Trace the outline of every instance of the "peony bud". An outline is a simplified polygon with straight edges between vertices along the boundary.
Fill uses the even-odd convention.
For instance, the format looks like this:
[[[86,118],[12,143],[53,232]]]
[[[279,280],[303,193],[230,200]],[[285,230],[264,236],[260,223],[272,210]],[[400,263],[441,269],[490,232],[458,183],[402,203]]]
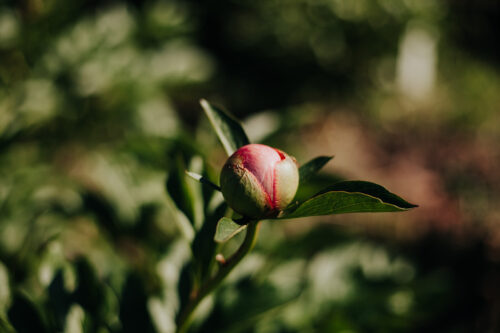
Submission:
[[[251,218],[275,217],[292,201],[298,188],[299,176],[297,165],[294,158],[279,150],[262,144],[250,144],[242,147],[231,155],[223,167],[220,177],[220,184],[222,193],[229,206],[238,213]]]

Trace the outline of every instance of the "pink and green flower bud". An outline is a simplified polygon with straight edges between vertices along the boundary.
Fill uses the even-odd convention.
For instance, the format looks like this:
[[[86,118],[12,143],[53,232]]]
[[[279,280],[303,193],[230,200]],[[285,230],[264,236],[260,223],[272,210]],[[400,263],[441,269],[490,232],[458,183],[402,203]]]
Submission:
[[[275,217],[290,204],[296,193],[299,182],[299,175],[297,165],[294,158],[279,150],[262,144],[249,144],[240,148],[231,155],[223,167],[220,177],[220,185],[223,196],[230,207],[239,214],[255,219]]]

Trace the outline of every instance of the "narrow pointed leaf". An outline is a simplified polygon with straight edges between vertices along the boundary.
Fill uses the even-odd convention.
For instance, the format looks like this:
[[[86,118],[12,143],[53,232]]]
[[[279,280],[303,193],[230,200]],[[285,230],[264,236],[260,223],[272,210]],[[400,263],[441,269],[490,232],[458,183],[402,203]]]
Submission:
[[[202,175],[192,172],[186,171],[186,174],[193,179],[196,180],[205,185],[207,185],[214,189],[218,191],[221,191],[220,187],[213,183],[205,177],[202,176]]]
[[[178,210],[184,214],[195,229],[199,228],[203,220],[203,205],[201,187],[199,184],[189,181],[185,178],[186,163],[184,159],[181,155],[177,155],[166,180],[166,188],[169,195]],[[190,163],[189,169],[196,169],[195,165],[197,161],[195,158],[192,158]]]
[[[241,225],[237,223],[231,219],[226,217],[222,217],[218,222],[215,235],[214,240],[219,243],[228,241],[230,239],[240,232],[244,230],[248,225]]]
[[[194,226],[195,214],[195,204],[194,206],[195,195],[192,189],[186,181],[183,173],[186,168],[185,163],[179,154],[179,156],[177,156],[166,181],[166,188],[168,193],[177,207],[188,219]]]
[[[249,140],[240,123],[232,116],[208,103],[206,100],[202,99],[200,103],[217,134],[228,156],[230,155],[240,147],[249,144]]]
[[[410,203],[390,192],[383,187],[373,183],[362,181],[345,181],[333,185],[325,189],[306,201],[292,206],[284,212],[280,218],[293,218],[324,215],[348,213],[373,212],[387,212],[404,211],[417,206]]]
[[[300,183],[301,183],[308,179],[316,173],[334,157],[332,156],[320,156],[315,158],[303,165],[299,168]]]

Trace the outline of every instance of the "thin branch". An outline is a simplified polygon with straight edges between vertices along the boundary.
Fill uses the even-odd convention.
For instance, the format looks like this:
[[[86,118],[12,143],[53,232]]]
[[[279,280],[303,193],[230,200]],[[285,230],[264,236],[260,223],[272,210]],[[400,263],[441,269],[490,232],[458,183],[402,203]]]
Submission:
[[[251,250],[256,242],[258,230],[258,225],[259,221],[251,221],[248,226],[244,240],[239,249],[228,259],[220,267],[216,274],[202,285],[198,291],[193,293],[189,302],[179,315],[177,322],[177,333],[185,333],[187,330],[193,313],[201,301],[217,287],[219,286],[222,281],[233,269]]]

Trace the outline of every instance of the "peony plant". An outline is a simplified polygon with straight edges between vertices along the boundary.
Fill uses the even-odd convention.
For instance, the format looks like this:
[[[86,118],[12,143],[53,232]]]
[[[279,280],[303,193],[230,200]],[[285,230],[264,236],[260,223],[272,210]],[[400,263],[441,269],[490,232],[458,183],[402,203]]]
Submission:
[[[278,149],[264,145],[250,143],[240,123],[229,114],[213,106],[205,100],[201,100],[201,105],[229,157],[221,169],[219,180],[220,186],[210,181],[206,176],[189,171],[187,174],[205,186],[203,212],[202,219],[192,196],[192,187],[182,179],[170,178],[167,182],[167,187],[177,206],[190,223],[184,223],[181,229],[191,243],[193,257],[180,279],[180,290],[186,290],[181,295],[180,306],[176,319],[178,333],[186,332],[192,320],[193,314],[202,300],[221,284],[224,279],[252,248],[257,239],[258,227],[261,220],[285,219],[334,214],[368,212],[390,212],[405,211],[416,206],[408,202],[379,185],[363,181],[343,181],[328,186],[307,200],[301,201],[293,201],[298,188],[325,165],[333,157],[327,156],[317,157],[299,167],[295,158]],[[217,250],[217,244],[225,242],[245,229],[246,233],[237,251],[228,258],[224,258]],[[221,191],[224,201],[215,207],[211,207],[211,192]],[[182,195],[178,195],[175,189],[181,189]]]

